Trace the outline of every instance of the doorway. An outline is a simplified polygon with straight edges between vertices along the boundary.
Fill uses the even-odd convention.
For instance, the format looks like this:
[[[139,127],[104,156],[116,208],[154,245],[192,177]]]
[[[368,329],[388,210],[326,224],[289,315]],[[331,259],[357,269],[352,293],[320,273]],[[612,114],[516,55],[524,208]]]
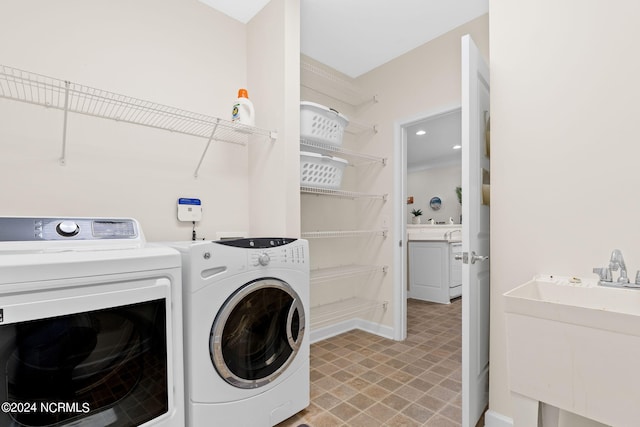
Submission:
[[[454,258],[462,260],[462,398],[462,425],[468,427],[475,424],[481,417],[488,403],[489,379],[489,308],[490,272],[489,254],[490,250],[490,152],[489,127],[490,107],[489,69],[469,34],[462,37],[462,100],[461,104],[462,118],[461,122],[462,138],[462,212],[463,216],[461,253]],[[410,126],[423,118],[445,113],[454,108],[443,109],[395,123],[394,164],[395,168],[394,181],[395,188],[394,229],[399,245],[394,252],[395,282],[395,324],[397,340],[406,338],[407,256],[407,221],[407,177],[405,172],[407,161],[407,136]]]
[[[394,167],[396,171],[394,178],[394,217],[404,220],[395,221],[394,230],[399,239],[398,246],[402,249],[395,251],[394,262],[396,269],[395,281],[404,285],[396,286],[395,339],[402,340],[406,338],[407,330],[406,315],[407,311],[406,302],[408,295],[408,280],[407,263],[408,255],[407,226],[410,221],[411,209],[420,209],[424,212],[432,212],[427,206],[433,197],[428,194],[414,195],[413,204],[408,204],[408,175],[410,169],[416,172],[442,166],[453,166],[461,164],[460,150],[454,146],[459,145],[461,129],[460,119],[461,105],[454,105],[424,112],[397,122],[395,128]],[[453,215],[427,215],[424,220],[433,219],[434,223],[446,220],[451,216],[457,222]],[[451,201],[455,201],[455,188],[454,193],[448,197],[449,203],[444,204],[451,206]],[[424,130],[426,134],[416,135],[420,130]],[[451,124],[457,120],[457,127]],[[458,214],[457,223],[461,222]],[[410,151],[410,144],[414,146]]]
[[[396,339],[405,339],[407,335],[407,300],[410,295],[408,277],[409,244],[407,232],[408,226],[413,222],[411,211],[420,210],[423,214],[421,224],[449,224],[450,220],[455,224],[460,224],[461,216],[461,205],[458,201],[456,188],[461,186],[462,174],[461,137],[462,129],[460,104],[422,113],[396,123],[395,166],[394,188],[395,192],[395,217],[401,219],[395,222],[396,235],[401,236],[398,243],[402,250],[396,251],[396,281],[403,286],[396,286],[396,325],[400,325]],[[435,198],[439,202],[436,210],[432,204]],[[426,180],[437,181],[428,183],[422,182]]]

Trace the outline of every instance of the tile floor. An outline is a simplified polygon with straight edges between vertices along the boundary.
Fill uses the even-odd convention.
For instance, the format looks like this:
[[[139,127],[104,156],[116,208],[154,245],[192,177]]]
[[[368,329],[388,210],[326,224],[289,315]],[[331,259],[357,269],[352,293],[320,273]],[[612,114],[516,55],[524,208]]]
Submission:
[[[456,427],[461,425],[461,300],[457,299],[450,306],[408,299],[408,336],[404,342],[398,342],[358,330],[352,331],[311,345],[311,403],[308,408],[278,425],[278,427],[290,427],[307,426],[311,427],[406,426]]]

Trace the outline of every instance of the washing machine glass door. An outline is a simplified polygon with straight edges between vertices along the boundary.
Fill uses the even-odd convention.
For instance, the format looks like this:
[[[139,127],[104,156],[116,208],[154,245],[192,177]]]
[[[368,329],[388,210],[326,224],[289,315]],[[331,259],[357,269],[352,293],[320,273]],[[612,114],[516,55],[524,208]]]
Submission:
[[[237,387],[251,389],[266,385],[279,376],[295,358],[303,339],[305,326],[305,315],[302,302],[297,293],[285,282],[278,279],[268,278],[249,282],[229,297],[219,312],[211,329],[210,344],[210,353],[215,369],[227,382]]]

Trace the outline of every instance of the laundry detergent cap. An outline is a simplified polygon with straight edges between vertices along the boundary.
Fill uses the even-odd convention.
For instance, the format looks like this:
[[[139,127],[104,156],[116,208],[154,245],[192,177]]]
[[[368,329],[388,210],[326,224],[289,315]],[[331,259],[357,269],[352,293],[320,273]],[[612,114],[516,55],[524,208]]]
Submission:
[[[238,98],[247,98],[248,100],[248,93],[246,89],[242,88],[238,90]]]

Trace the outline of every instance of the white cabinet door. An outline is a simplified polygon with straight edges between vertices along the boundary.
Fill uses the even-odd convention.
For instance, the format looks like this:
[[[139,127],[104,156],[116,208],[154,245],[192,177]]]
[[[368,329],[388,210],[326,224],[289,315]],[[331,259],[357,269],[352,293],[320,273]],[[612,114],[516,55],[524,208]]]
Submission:
[[[409,241],[409,297],[422,300],[447,304],[450,302],[449,291],[449,243],[443,242]]]

